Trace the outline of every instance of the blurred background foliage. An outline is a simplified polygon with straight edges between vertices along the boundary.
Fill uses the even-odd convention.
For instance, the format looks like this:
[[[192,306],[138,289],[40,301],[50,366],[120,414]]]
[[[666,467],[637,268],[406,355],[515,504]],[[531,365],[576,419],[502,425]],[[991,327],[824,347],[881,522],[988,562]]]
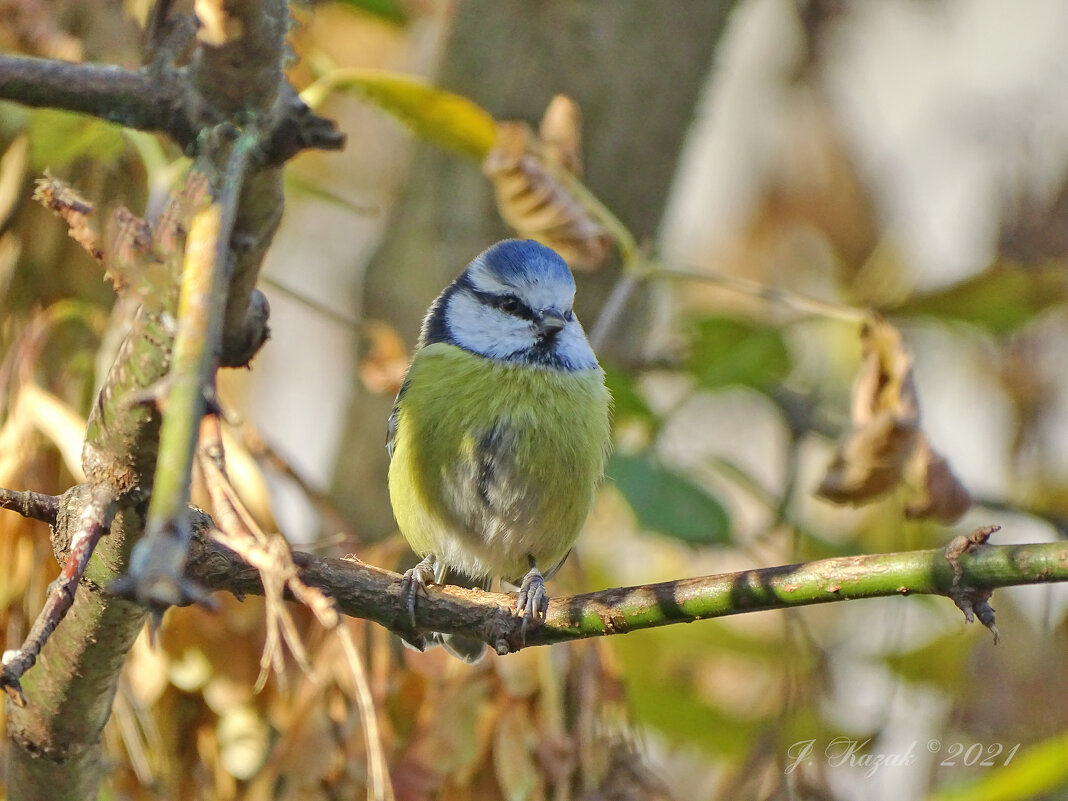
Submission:
[[[1054,0],[998,3],[741,0],[737,2],[348,0],[294,8],[292,82],[350,135],[343,154],[304,153],[288,167],[288,214],[265,269],[274,337],[250,371],[223,376],[224,400],[240,419],[227,444],[230,470],[262,524],[281,528],[297,546],[401,569],[414,560],[393,529],[385,483],[384,422],[427,304],[476,252],[517,230],[549,239],[578,270],[580,316],[598,344],[615,398],[615,457],[577,552],[550,586],[554,595],[845,554],[935,547],[980,524],[1001,523],[997,543],[1063,539],[1068,518],[1068,317],[1068,100],[1063,91],[1068,8]],[[1001,647],[941,598],[907,598],[739,616],[458,664],[440,651],[416,655],[376,626],[349,621],[369,677],[375,720],[363,719],[341,646],[295,609],[315,670],[274,675],[255,693],[265,633],[262,600],[222,598],[222,610],[171,609],[155,649],[144,636],[132,651],[105,736],[111,767],[105,798],[354,798],[369,784],[365,734],[381,743],[393,781],[371,789],[401,799],[1019,799],[1068,797],[1068,629],[1061,586],[997,591]],[[4,105],[0,110],[0,485],[58,494],[77,480],[83,421],[114,345],[111,289],[59,222],[29,200],[33,179],[48,169],[99,203],[156,213],[185,162],[170,144],[94,120]],[[135,65],[146,0],[0,1],[0,45],[6,51]],[[21,641],[57,571],[43,525],[0,514],[0,619],[8,644]],[[836,458],[853,468],[866,424],[883,412],[908,438],[887,485],[863,497],[839,484],[835,504],[816,495]],[[914,472],[920,430],[950,483],[959,479],[972,503],[953,525],[908,516],[917,494],[940,495],[930,457]],[[861,336],[865,309],[881,312],[899,340],[875,358]],[[860,745],[852,761],[837,759],[843,740]],[[863,754],[901,757],[874,769]]]

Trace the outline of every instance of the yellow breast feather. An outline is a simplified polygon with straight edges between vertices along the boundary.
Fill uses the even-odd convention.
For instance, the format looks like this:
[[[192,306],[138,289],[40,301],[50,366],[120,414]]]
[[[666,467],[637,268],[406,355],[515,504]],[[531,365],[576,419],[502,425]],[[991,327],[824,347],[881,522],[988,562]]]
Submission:
[[[397,402],[397,418],[389,480],[398,526],[415,551],[421,555],[435,553],[444,564],[473,578],[500,577],[515,581],[527,571],[530,557],[551,570],[567,556],[588,513],[595,488],[603,472],[606,444],[609,440],[609,397],[600,368],[570,371],[511,364],[483,357],[446,343],[434,343],[416,352]]]

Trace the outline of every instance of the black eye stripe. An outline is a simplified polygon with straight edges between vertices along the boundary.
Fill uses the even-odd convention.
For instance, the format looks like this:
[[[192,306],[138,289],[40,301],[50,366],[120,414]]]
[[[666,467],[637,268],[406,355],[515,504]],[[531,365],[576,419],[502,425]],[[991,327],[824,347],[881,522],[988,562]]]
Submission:
[[[481,303],[522,319],[531,320],[535,319],[535,315],[532,309],[517,297],[510,294],[503,295],[477,290],[472,287],[471,292]]]

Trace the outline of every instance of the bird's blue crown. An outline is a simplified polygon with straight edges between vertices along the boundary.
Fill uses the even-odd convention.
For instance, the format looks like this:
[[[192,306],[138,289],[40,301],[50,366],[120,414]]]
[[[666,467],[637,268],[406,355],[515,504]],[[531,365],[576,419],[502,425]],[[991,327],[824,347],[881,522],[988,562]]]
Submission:
[[[557,282],[573,288],[575,284],[571,271],[565,261],[553,250],[532,240],[509,239],[495,244],[476,257],[470,267],[480,266],[492,273],[503,283],[514,286],[526,285],[535,285],[541,282]]]

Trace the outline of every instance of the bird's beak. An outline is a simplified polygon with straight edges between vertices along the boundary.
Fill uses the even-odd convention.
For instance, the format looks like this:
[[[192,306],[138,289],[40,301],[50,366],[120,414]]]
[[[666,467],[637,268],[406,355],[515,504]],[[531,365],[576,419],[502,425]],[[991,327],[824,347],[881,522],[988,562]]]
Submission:
[[[538,314],[535,322],[537,329],[539,335],[543,337],[553,336],[565,327],[567,322],[562,313],[554,309],[547,309]]]

